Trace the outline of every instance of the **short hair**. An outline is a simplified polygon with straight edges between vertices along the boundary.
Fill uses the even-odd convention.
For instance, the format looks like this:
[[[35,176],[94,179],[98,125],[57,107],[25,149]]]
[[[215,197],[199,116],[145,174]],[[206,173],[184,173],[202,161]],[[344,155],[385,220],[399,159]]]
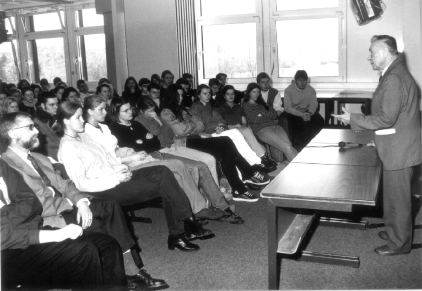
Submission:
[[[204,84],[200,84],[197,89],[196,94],[197,92],[197,96],[199,96],[203,88],[204,89],[210,89],[210,87],[208,85]]]
[[[112,97],[112,90],[109,83],[103,83],[99,84],[96,88],[96,90],[95,94],[100,94],[101,90],[103,87],[107,87],[110,91],[110,97]]]
[[[47,91],[42,91],[38,96],[38,103],[36,104],[46,104],[48,99],[54,98],[58,98],[57,97],[53,92]]]
[[[29,87],[23,87],[21,91],[22,92],[22,96],[24,96],[27,91],[31,91],[33,94],[33,90]]]
[[[4,98],[3,102],[3,106],[1,114],[7,114],[7,112],[9,108],[9,107],[12,103],[16,103],[19,104],[18,100],[14,97],[11,96]]]
[[[85,84],[85,80],[81,79],[79,79],[79,81],[78,79],[76,83],[78,88],[83,84]]]
[[[60,101],[67,101],[68,99],[69,94],[72,92],[75,92],[79,97],[79,92],[73,87],[67,87],[64,91],[62,95],[62,100]]]
[[[152,82],[147,78],[141,78],[138,83],[138,84],[141,88],[142,85],[150,84]]]
[[[147,90],[149,92],[151,92],[151,89],[155,89],[160,90],[161,88],[159,84],[153,82],[148,85]]]
[[[294,78],[296,80],[301,79],[308,80],[308,75],[306,71],[304,70],[298,70],[295,75]]]
[[[62,79],[60,77],[56,77],[53,79],[53,83],[55,87],[58,83],[62,82]]]
[[[97,95],[90,95],[84,99],[83,114],[83,119],[86,121],[88,121],[89,115],[88,111],[89,109],[93,110],[101,104],[106,102],[105,101],[101,96]]]
[[[98,86],[99,85],[103,83],[106,83],[111,84],[111,83],[107,78],[103,77],[104,78],[100,78],[98,82]]]
[[[227,74],[223,73],[218,73],[215,78],[217,79],[221,79],[219,78],[223,77],[227,78]]]
[[[266,72],[262,72],[258,74],[256,78],[257,83],[259,84],[259,82],[263,79],[267,78],[270,79],[270,77]]]
[[[57,123],[58,127],[57,129],[58,133],[63,133],[65,128],[64,119],[70,119],[75,113],[79,108],[82,108],[80,104],[76,103],[77,102],[63,101],[59,106],[57,112]]]
[[[189,79],[189,78],[193,78],[193,75],[189,73],[183,73],[182,78]]]
[[[12,95],[17,92],[21,95],[22,93],[20,89],[16,88],[13,88],[9,90],[10,94],[11,95]]]
[[[157,74],[152,74],[150,80],[151,78],[151,82],[154,82],[154,79],[158,81],[158,83],[161,81],[160,76]]]
[[[41,86],[37,84],[31,84],[31,88],[34,92],[36,88],[37,90],[37,87],[40,91],[41,93],[42,89]]]
[[[231,89],[235,91],[235,90],[234,86],[230,85],[225,85],[223,89],[222,90],[223,95],[224,95],[228,92],[227,91]]]
[[[221,85],[220,81],[216,78],[211,78],[208,83],[208,86],[211,87],[215,85],[219,86]]]
[[[130,102],[120,97],[116,97],[112,99],[110,106],[110,117],[113,122],[118,122],[120,121],[119,117],[120,109],[123,105],[128,104],[130,104]]]
[[[18,81],[17,88],[21,90],[26,87],[29,87],[30,85],[29,81],[26,79],[21,79]],[[29,85],[24,85],[24,83],[28,84]]]
[[[387,35],[374,35],[371,39],[371,43],[375,42],[376,41],[382,41],[387,47],[391,55],[398,55],[397,43],[395,38],[391,36]]]
[[[10,145],[12,140],[8,134],[10,130],[12,130],[16,124],[18,119],[25,117],[32,119],[31,115],[25,112],[17,111],[19,112],[8,113],[2,116],[0,120],[0,135],[3,141],[6,145]]]
[[[40,84],[41,86],[45,86],[49,84],[48,80],[44,78],[40,80]]]
[[[15,84],[13,83],[8,83],[6,86],[9,91],[13,89],[13,88],[17,88]]]
[[[165,75],[170,74],[174,77],[173,73],[169,70],[164,70],[161,75],[161,79],[164,79]]]
[[[176,82],[177,85],[190,85],[189,81],[187,79],[183,78],[179,78]]]

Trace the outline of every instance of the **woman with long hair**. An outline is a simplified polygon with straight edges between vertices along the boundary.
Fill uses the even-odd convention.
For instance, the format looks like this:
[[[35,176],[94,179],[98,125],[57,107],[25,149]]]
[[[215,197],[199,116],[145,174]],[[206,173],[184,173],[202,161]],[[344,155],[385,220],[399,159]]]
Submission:
[[[238,224],[243,223],[243,220],[232,212],[229,205],[222,194],[206,164],[200,161],[201,159],[213,161],[215,169],[215,159],[210,155],[193,150],[189,150],[185,155],[176,152],[173,148],[162,148],[158,137],[152,134],[141,124],[137,122],[133,122],[133,115],[131,105],[128,101],[121,98],[113,98],[111,105],[111,118],[113,122],[110,126],[111,133],[116,137],[120,147],[126,147],[131,148],[138,152],[143,151],[155,158],[162,161],[160,164],[167,166],[173,171],[178,169],[173,167],[168,163],[173,160],[177,160],[183,163],[194,180],[183,181],[183,183],[189,182],[194,184],[193,194],[201,196],[199,208],[196,204],[191,206],[196,217],[207,218],[202,215],[210,211],[207,206],[208,202],[215,208],[220,209],[225,215],[217,220],[220,221],[229,222],[233,224]],[[199,160],[193,159],[193,157],[199,157]],[[197,189],[196,185],[198,185],[201,192]],[[201,198],[205,195],[206,200]],[[195,208],[200,211],[196,212]]]
[[[188,239],[210,237],[212,232],[203,228],[196,220],[191,211],[188,198],[178,184],[170,170],[162,166],[142,168],[132,172],[128,166],[117,162],[111,163],[106,150],[102,147],[82,142],[81,136],[85,130],[82,108],[78,103],[66,101],[59,105],[57,117],[59,126],[64,133],[60,145],[58,156],[60,162],[64,164],[67,173],[80,191],[89,192],[92,196],[108,200],[113,200],[124,206],[135,205],[158,197],[162,198],[164,210],[169,230],[168,245],[169,250],[177,248],[184,251],[191,251],[198,250],[199,246],[189,242]]]
[[[142,91],[139,87],[135,78],[133,77],[128,77],[125,82],[124,86],[124,90],[122,93],[122,97],[125,99],[130,102],[130,103],[133,107],[135,106],[138,99],[142,97]]]
[[[256,83],[249,83],[246,90],[243,108],[249,125],[257,136],[264,142],[284,153],[288,161],[292,161],[298,153],[293,147],[286,133],[281,126],[278,125],[278,116],[276,111],[271,107],[266,104],[261,95],[261,91],[260,86]]]
[[[56,86],[52,91],[56,96],[58,99],[59,103],[60,103],[62,99],[62,95],[65,89],[65,87],[60,85],[58,86]]]
[[[222,170],[234,192],[233,195],[233,200],[238,201],[254,202],[259,199],[248,191],[244,183],[240,179],[237,170],[238,168],[245,182],[257,185],[264,185],[269,183],[269,179],[258,169],[249,165],[249,164],[239,153],[231,139],[227,137],[215,137],[211,138],[210,135],[202,134],[204,125],[198,121],[181,107],[179,103],[180,99],[177,91],[168,95],[169,98],[165,100],[161,117],[165,124],[172,129],[172,132],[166,131],[166,136],[161,139],[168,139],[172,140],[174,136],[176,146],[184,146],[211,154],[221,164]],[[143,111],[149,108],[138,108]]]

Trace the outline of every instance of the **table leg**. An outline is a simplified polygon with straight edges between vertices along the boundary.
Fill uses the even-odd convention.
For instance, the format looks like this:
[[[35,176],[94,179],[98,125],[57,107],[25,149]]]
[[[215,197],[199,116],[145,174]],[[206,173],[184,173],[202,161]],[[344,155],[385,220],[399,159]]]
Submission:
[[[278,244],[277,239],[277,208],[269,198],[267,202],[268,206],[267,209],[268,231],[268,272],[269,290],[279,290],[280,263],[280,259],[277,255],[277,248]]]

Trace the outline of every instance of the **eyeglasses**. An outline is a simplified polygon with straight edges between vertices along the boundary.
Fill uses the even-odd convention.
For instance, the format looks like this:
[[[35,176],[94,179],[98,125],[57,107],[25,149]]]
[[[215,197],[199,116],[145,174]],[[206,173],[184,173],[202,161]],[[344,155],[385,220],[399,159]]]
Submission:
[[[21,127],[14,128],[11,130],[14,130],[27,127],[28,128],[32,131],[34,130],[34,128],[38,129],[38,125],[34,124],[28,124],[30,125],[26,125]]]

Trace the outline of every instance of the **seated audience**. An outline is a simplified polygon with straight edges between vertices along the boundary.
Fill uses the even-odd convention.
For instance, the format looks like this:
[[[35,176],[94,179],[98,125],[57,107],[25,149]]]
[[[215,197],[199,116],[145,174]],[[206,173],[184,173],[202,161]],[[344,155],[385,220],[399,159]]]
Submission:
[[[3,101],[2,115],[9,113],[15,112],[19,111],[19,105],[18,100],[14,97],[5,97]]]
[[[161,85],[160,96],[162,96],[163,97],[166,90],[169,85],[173,84],[174,76],[169,70],[166,70],[162,72],[161,77]]]
[[[56,86],[52,91],[56,96],[58,100],[59,104],[62,100],[62,95],[65,89],[65,87],[63,86]]]
[[[28,80],[26,79],[20,79],[17,85],[17,88],[22,91],[22,89],[26,87],[30,88],[30,84]]]
[[[211,97],[209,102],[212,106],[217,107],[219,107],[224,101],[224,99],[220,91],[220,82],[219,80],[215,78],[211,78],[210,80],[209,78],[208,86],[210,89]]]
[[[44,78],[40,80],[40,85],[42,89],[42,91],[50,91],[50,85],[47,79]]]
[[[147,89],[149,98],[151,98],[151,100],[153,100],[157,107],[158,112],[162,111],[161,110],[161,107],[162,99],[160,95],[160,91],[161,87],[157,84],[153,82],[152,83],[148,85]]]
[[[188,80],[183,78],[179,78],[176,82],[176,85],[180,85],[183,90],[181,105],[182,106],[188,109],[192,106],[192,103],[195,97],[194,93],[193,95],[191,94],[192,92],[193,91],[189,90],[190,86],[190,84]]]
[[[64,135],[61,141],[58,158],[65,166],[67,173],[80,191],[89,192],[90,196],[116,201],[122,206],[135,205],[158,197],[162,198],[163,206],[169,231],[168,242],[168,248],[172,250],[176,248],[185,251],[192,251],[199,250],[199,246],[188,241],[188,239],[212,237],[212,232],[203,228],[197,221],[191,211],[189,201],[186,195],[180,187],[171,171],[163,166],[157,166],[139,169],[132,172],[129,167],[120,163],[111,163],[107,152],[104,148],[82,142],[81,135],[85,131],[82,115],[82,109],[77,103],[65,102],[59,106],[58,117],[58,123],[64,130]],[[86,97],[84,110],[86,115],[88,110],[95,112],[86,105],[91,98],[99,96]],[[105,114],[104,105],[96,109],[95,114]]]
[[[13,88],[9,90],[10,94],[10,96],[11,96],[17,99],[19,103],[21,102],[22,98],[21,90],[20,90],[16,88]]]
[[[101,109],[105,104],[100,96],[91,96],[87,98],[84,106],[88,106],[85,111],[84,118],[86,122],[84,134],[80,134],[82,142],[95,146],[104,148],[108,155],[111,163],[126,164],[137,169],[144,167],[151,167],[155,165],[162,165],[167,167],[172,171],[181,187],[188,197],[190,201],[193,213],[200,218],[213,219],[221,218],[225,213],[212,207],[208,208],[205,198],[199,191],[195,182],[190,173],[192,168],[194,168],[193,173],[199,173],[198,167],[198,163],[193,161],[189,164],[189,168],[181,161],[172,159],[169,157],[163,161],[155,161],[158,160],[163,160],[164,154],[158,153],[152,157],[148,156],[145,158],[146,154],[144,151],[135,153],[133,148],[129,148],[119,147],[117,138],[111,133],[109,127],[101,123],[105,117]],[[132,109],[129,102],[127,106],[130,112]],[[198,181],[202,177],[198,177],[194,180]],[[209,193],[209,195],[215,195],[215,193]],[[110,116],[112,120],[115,117]]]
[[[289,132],[292,137],[292,142],[294,147],[299,150],[303,149],[320,131],[324,125],[324,121],[318,110],[318,102],[316,96],[316,90],[307,84],[309,78],[305,70],[298,70],[295,75],[295,82],[291,84],[285,89],[284,98],[285,111],[289,126]]]
[[[91,233],[83,235],[83,228],[75,224],[69,224],[60,229],[42,229],[43,220],[41,216],[43,208],[40,202],[19,173],[0,159],[0,177],[2,181],[0,194],[1,234],[1,281],[3,290],[19,288],[30,290],[66,288],[109,288],[113,286],[122,286],[127,285],[120,246],[115,239],[107,235],[99,233]]]
[[[110,124],[111,122],[110,115],[110,104],[113,97],[112,98],[111,93],[113,89],[110,84],[105,82],[106,83],[101,83],[101,84],[97,86],[95,94],[103,98],[103,99],[106,103],[106,111],[107,113],[106,118],[104,122],[107,124]],[[116,98],[119,97],[118,95]],[[84,103],[85,105],[85,100]]]
[[[57,117],[56,117],[58,105],[58,99],[53,93],[49,92],[43,92],[39,95],[40,99],[39,102],[40,106],[38,107],[35,115],[34,122],[36,125],[39,132],[38,137],[40,144],[36,151],[42,154],[50,157],[57,160],[57,155],[60,143],[60,138],[57,134]]]
[[[159,85],[161,85],[161,79],[159,75],[157,74],[152,74],[151,77],[151,83],[155,83]]]
[[[271,81],[270,77],[267,73],[263,72],[262,72],[257,75],[257,82],[260,88],[262,98],[267,105],[271,107],[276,111],[278,116],[279,116],[284,112],[284,108],[282,107],[282,103],[281,96],[278,90],[275,89],[271,87]]]
[[[215,78],[219,80],[220,83],[219,88],[219,93],[222,93],[223,88],[226,86],[227,82],[227,74],[222,73],[218,73]],[[235,89],[235,97],[234,102],[237,104],[242,104],[242,101],[244,97],[244,92],[239,91]],[[218,94],[218,100],[217,100],[220,104],[224,103],[224,99],[222,94]]]
[[[190,85],[189,89],[193,89],[194,88],[194,84],[193,82],[194,78],[192,74],[188,73],[183,73],[182,78],[187,79],[189,81]]]
[[[225,85],[222,91],[225,101],[225,103],[220,106],[218,110],[222,117],[227,123],[229,129],[237,128],[244,135],[248,134],[253,135],[253,133],[250,127],[248,127],[247,122],[246,116],[240,104],[235,104],[235,91],[234,87],[230,85]],[[265,148],[262,153],[260,150],[257,154],[261,159],[265,165],[276,167],[277,165],[274,161],[270,160],[265,154]],[[254,146],[250,146],[253,148],[257,148],[261,145],[257,144]],[[252,139],[253,142],[258,141]]]
[[[85,97],[87,97],[89,94],[89,89],[88,84],[84,81],[86,80],[81,79],[77,81],[77,87],[79,91],[79,97],[83,104]]]
[[[83,104],[80,98],[79,97],[79,92],[73,87],[67,87],[64,91],[62,95],[62,101],[69,101],[78,103],[82,106]]]
[[[138,83],[139,87],[141,90],[141,97],[148,97],[148,91],[147,89],[148,85],[152,82],[149,79],[145,78],[141,78]]]
[[[187,190],[182,187],[186,193],[191,190],[194,197],[194,203],[190,198],[193,213],[195,217],[212,219],[216,218],[220,221],[224,221],[236,224],[243,223],[243,220],[232,212],[228,204],[216,183],[207,165],[200,160],[207,161],[212,164],[212,168],[215,169],[215,160],[211,155],[193,150],[186,150],[181,153],[177,152],[174,148],[165,148],[161,149],[160,141],[157,136],[150,133],[140,122],[132,122],[133,117],[131,105],[126,101],[120,98],[114,98],[111,107],[111,117],[113,122],[110,126],[111,133],[117,138],[119,147],[126,147],[134,149],[136,152],[143,151],[155,158],[164,161],[158,163],[154,162],[145,164],[145,166],[161,164],[170,168],[177,178],[178,173],[173,170],[179,170],[171,166],[167,161],[176,160],[181,162],[188,168],[194,183]],[[222,210],[223,217],[216,216],[211,209],[207,208],[208,200],[212,207]],[[138,101],[143,109],[147,98],[143,98]],[[202,191],[198,192],[197,184]],[[221,213],[218,211],[214,211],[216,214]],[[190,182],[188,181],[184,180],[183,183]],[[154,102],[148,98],[149,102]],[[152,122],[157,122],[153,118]],[[202,194],[206,195],[203,198]],[[211,215],[211,218],[207,217]]]
[[[111,94],[109,95],[112,95],[111,98],[115,97],[119,97],[119,95],[116,90],[111,83],[107,78],[101,78],[98,82],[98,86],[105,83],[109,85],[110,90]],[[96,94],[98,94],[97,92]]]
[[[138,100],[142,96],[142,92],[137,83],[134,77],[128,77],[125,82],[124,86],[124,90],[122,93],[122,97],[129,102],[133,106],[131,107],[135,107]]]
[[[40,92],[41,94],[42,90],[42,89],[40,85],[36,84],[31,84],[31,88],[34,94],[34,98],[37,99]]]
[[[212,136],[203,132],[204,126],[201,122],[193,121],[196,119],[179,105],[179,96],[177,92],[169,94],[163,105],[163,110],[161,113],[161,118],[167,126],[161,129],[162,134],[161,143],[171,143],[173,139],[177,146],[184,146],[211,154],[221,164],[222,172],[226,177],[233,191],[233,200],[238,201],[255,202],[259,199],[254,195],[249,193],[244,183],[240,180],[237,169],[239,170],[243,178],[247,182],[257,185],[264,185],[269,183],[269,179],[259,170],[253,167],[240,155],[231,139],[227,137],[219,137],[209,138]],[[172,133],[165,128],[172,128]],[[144,124],[150,132],[151,130],[148,126]]]
[[[283,152],[286,156],[288,161],[292,161],[298,153],[293,147],[287,135],[281,126],[278,125],[278,115],[276,110],[265,103],[260,93],[260,86],[256,83],[250,83],[247,87],[243,108],[246,115],[249,126],[251,127],[253,131],[262,141]]]
[[[60,77],[56,77],[53,79],[53,83],[54,87],[58,87],[56,86],[60,83],[63,83],[62,79]]]
[[[132,256],[131,249],[136,245],[127,226],[124,214],[118,204],[114,202],[94,198],[89,200],[86,194],[78,191],[71,180],[63,180],[59,172],[55,172],[52,164],[48,158],[40,154],[33,153],[29,150],[35,148],[40,144],[37,137],[38,132],[33,123],[30,116],[20,112],[5,115],[1,120],[0,132],[3,139],[9,146],[1,158],[21,174],[27,184],[34,192],[42,204],[42,210],[43,226],[49,226],[53,228],[63,228],[70,224],[80,225],[85,233],[101,232],[115,238],[119,244],[122,251],[125,264],[125,268],[128,279],[135,282],[141,280],[142,284],[148,286],[147,273],[137,267]],[[162,285],[166,283],[159,279],[155,284]]]
[[[199,86],[197,91],[198,95],[198,99],[193,104],[189,112],[196,120],[204,125],[203,133],[210,135],[211,137],[222,136],[229,136],[233,141],[240,154],[248,161],[250,165],[256,165],[265,171],[268,172],[275,170],[274,165],[268,164],[266,159],[263,160],[260,158],[265,156],[265,149],[257,141],[252,131],[246,128],[241,128],[239,131],[237,128],[229,129],[226,121],[222,118],[217,109],[210,104],[211,97],[210,96],[210,88],[203,84]]]
[[[35,104],[36,105],[38,100],[34,98],[34,94],[31,88],[29,87],[25,87],[22,89],[22,93],[23,97],[22,101],[19,105],[19,111],[25,112],[29,114],[33,117],[35,114],[36,108]]]

